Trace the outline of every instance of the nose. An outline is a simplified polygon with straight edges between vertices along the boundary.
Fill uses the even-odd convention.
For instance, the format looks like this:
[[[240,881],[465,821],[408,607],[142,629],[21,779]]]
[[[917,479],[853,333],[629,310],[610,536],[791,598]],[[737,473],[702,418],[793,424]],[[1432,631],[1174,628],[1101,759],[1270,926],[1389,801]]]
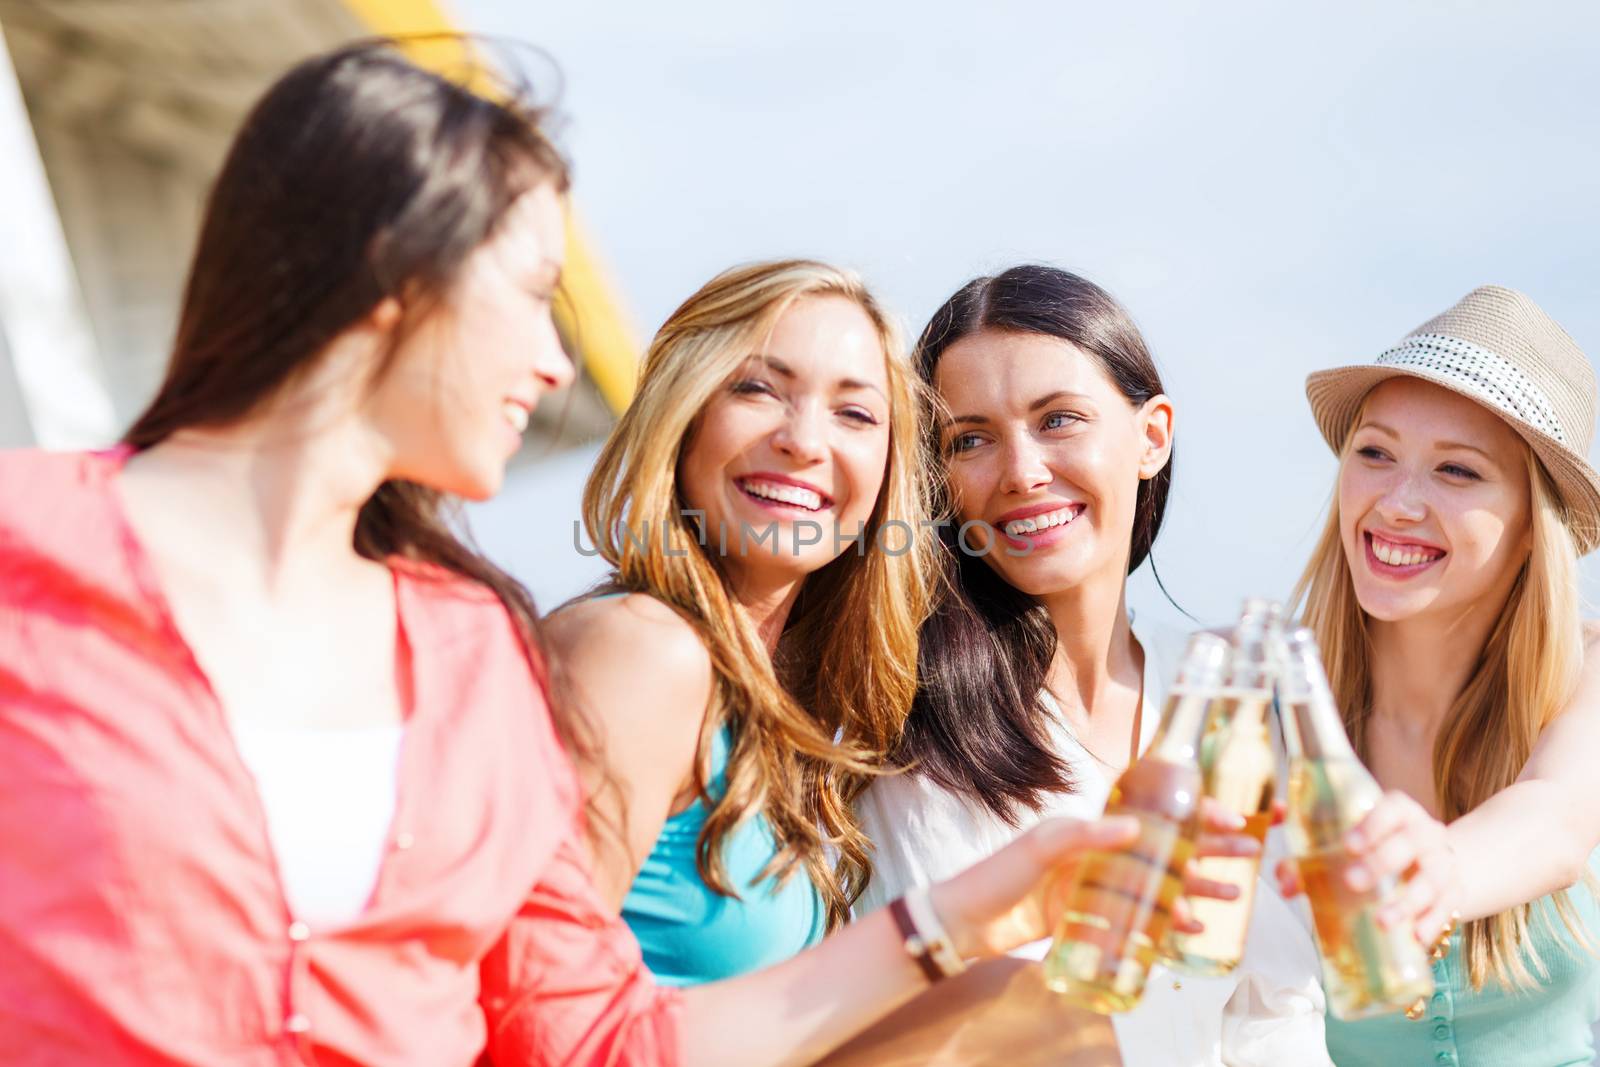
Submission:
[[[544,391],[557,391],[571,384],[576,376],[574,357],[567,352],[558,332],[552,322],[534,342],[533,374]]]
[[[1426,518],[1427,508],[1425,497],[1419,484],[1420,476],[1411,472],[1400,471],[1390,480],[1377,500],[1374,509],[1385,522],[1393,524],[1415,524]]]
[[[826,457],[826,438],[824,422],[824,413],[817,404],[802,404],[789,407],[772,437],[772,444],[777,451],[802,463],[818,463]]]
[[[1041,451],[1028,437],[1010,442],[1005,449],[1004,467],[999,488],[1003,492],[1009,494],[1024,494],[1050,484],[1053,479],[1052,474],[1045,462]]]

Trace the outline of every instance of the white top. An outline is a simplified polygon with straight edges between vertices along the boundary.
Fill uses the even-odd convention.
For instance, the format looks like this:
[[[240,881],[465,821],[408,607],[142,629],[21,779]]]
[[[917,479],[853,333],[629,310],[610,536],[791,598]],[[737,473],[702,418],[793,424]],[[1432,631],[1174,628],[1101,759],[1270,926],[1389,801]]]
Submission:
[[[1283,848],[1280,830],[1269,834],[1244,960],[1233,974],[1217,977],[1180,975],[1156,965],[1137,1008],[1111,1017],[1125,1067],[1320,1067],[1331,1064],[1325,1049],[1322,994],[1314,946],[1270,875]],[[1105,767],[1086,752],[1059,715],[1052,720],[1051,739],[1070,765],[1078,792],[1054,795],[1041,812],[1024,812],[1017,828],[922,776],[909,773],[878,779],[856,804],[864,831],[873,844],[873,877],[856,908],[860,915],[885,905],[914,886],[944,880],[994,852],[1045,817],[1065,815],[1089,820],[1101,816],[1113,783]],[[1175,677],[1186,642],[1185,634],[1169,627],[1134,623],[1134,634],[1145,652],[1144,700],[1139,745],[1142,753],[1158,728],[1166,680]],[[1017,950],[1012,955],[1042,960],[1049,941],[1040,941]],[[1045,693],[1046,708],[1060,711]]]
[[[256,782],[290,913],[313,928],[328,928],[350,923],[362,914],[374,890],[394,814],[403,726],[398,724],[344,730],[267,728],[233,724],[236,746]]]

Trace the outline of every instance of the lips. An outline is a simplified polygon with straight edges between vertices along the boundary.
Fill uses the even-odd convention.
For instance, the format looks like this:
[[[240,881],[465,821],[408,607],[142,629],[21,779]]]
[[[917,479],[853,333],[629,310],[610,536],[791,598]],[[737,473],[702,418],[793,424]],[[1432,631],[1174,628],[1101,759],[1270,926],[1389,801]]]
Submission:
[[[1395,578],[1408,578],[1422,573],[1447,556],[1446,550],[1425,543],[1392,539],[1369,530],[1363,533],[1365,554],[1369,569],[1381,576]]]
[[[1014,509],[1001,515],[993,521],[994,527],[1014,554],[1028,554],[1050,546],[1064,538],[1072,525],[1087,509],[1083,502],[1054,500]]]
[[[775,506],[792,508],[809,513],[815,513],[832,506],[832,499],[818,489],[797,480],[764,474],[745,476],[735,479],[735,483],[742,492],[764,506]]]
[[[1084,509],[1082,504],[1070,504],[1050,510],[1036,513],[1030,516],[1011,519],[1002,523],[1003,532],[1014,539],[1042,533],[1071,523]]]

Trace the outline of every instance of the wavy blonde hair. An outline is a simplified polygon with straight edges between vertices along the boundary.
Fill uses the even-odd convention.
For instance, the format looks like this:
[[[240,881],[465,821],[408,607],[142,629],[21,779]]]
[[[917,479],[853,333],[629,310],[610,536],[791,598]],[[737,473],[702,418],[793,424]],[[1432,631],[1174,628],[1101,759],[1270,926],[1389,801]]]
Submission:
[[[736,826],[759,812],[768,819],[780,847],[763,874],[784,878],[802,866],[827,904],[830,929],[843,920],[871,874],[867,843],[850,805],[898,738],[915,694],[917,631],[928,609],[931,538],[921,536],[919,521],[926,517],[930,468],[917,423],[922,395],[894,323],[855,274],[816,261],[788,260],[736,267],[713,278],[670,316],[649,346],[635,398],[603,448],[584,491],[583,514],[587,535],[615,571],[612,588],[645,593],[672,607],[694,627],[711,656],[714,684],[700,733],[695,782],[710,811],[697,845],[699,873],[718,893],[731,893],[718,845]],[[840,296],[860,306],[876,329],[887,367],[890,445],[883,485],[857,551],[848,550],[805,579],[774,659],[732,592],[726,571],[689,515],[677,479],[678,465],[708,403],[763,344],[781,315],[803,297]],[[712,738],[726,723],[735,728],[722,796],[707,793]],[[891,551],[880,550],[877,539],[889,522],[917,536],[884,538]]]
[[[1553,483],[1531,450],[1524,448],[1531,507],[1531,550],[1484,645],[1474,672],[1453,703],[1436,739],[1432,763],[1438,809],[1447,823],[1467,813],[1517,780],[1543,730],[1565,707],[1575,692],[1584,655],[1576,546]],[[1366,729],[1372,709],[1371,640],[1367,614],[1360,608],[1342,541],[1336,488],[1323,533],[1291,597],[1316,635],[1345,726],[1359,757],[1368,758]],[[1472,988],[1480,989],[1491,974],[1504,988],[1533,988],[1545,966],[1530,937],[1532,903],[1467,923],[1462,938]],[[1572,904],[1566,889],[1552,894],[1555,912],[1582,946],[1592,952],[1597,947]],[[1555,924],[1548,909],[1538,913],[1552,935]],[[1340,454],[1341,466],[1348,457],[1353,431]]]

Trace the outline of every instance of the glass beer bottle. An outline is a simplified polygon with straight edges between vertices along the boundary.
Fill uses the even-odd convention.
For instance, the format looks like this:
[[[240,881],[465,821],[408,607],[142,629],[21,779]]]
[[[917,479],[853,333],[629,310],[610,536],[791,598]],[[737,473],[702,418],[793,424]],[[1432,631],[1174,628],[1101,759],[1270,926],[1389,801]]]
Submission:
[[[1204,794],[1245,820],[1244,832],[1263,845],[1271,820],[1277,763],[1269,731],[1269,717],[1276,671],[1269,652],[1269,638],[1281,642],[1281,607],[1260,598],[1247,601],[1233,636],[1226,681],[1217,698],[1199,751]],[[1229,974],[1242,958],[1254,901],[1261,857],[1207,857],[1194,861],[1199,876],[1238,888],[1236,899],[1191,898],[1189,902],[1194,918],[1205,926],[1200,934],[1171,934],[1162,954],[1177,967],[1198,974]]]
[[[1168,695],[1161,724],[1148,752],[1122,774],[1110,794],[1105,814],[1136,816],[1141,828],[1137,840],[1124,850],[1089,853],[1078,863],[1045,965],[1046,985],[1077,1005],[1103,1014],[1127,1010],[1139,1002],[1153,961],[1171,923],[1171,908],[1182,889],[1182,870],[1192,851],[1202,781],[1197,751],[1227,657],[1228,643],[1214,634],[1200,633],[1191,637],[1176,681]]]
[[[1352,860],[1341,840],[1377,802],[1383,792],[1352,749],[1325,674],[1314,638],[1309,630],[1299,629],[1289,638],[1280,709],[1289,765],[1287,836],[1312,913],[1329,1010],[1339,1019],[1350,1020],[1402,1011],[1432,994],[1434,986],[1427,948],[1416,941],[1407,922],[1385,930],[1376,920],[1376,908],[1395,888],[1398,880],[1389,876],[1368,892],[1350,889],[1343,874]]]

